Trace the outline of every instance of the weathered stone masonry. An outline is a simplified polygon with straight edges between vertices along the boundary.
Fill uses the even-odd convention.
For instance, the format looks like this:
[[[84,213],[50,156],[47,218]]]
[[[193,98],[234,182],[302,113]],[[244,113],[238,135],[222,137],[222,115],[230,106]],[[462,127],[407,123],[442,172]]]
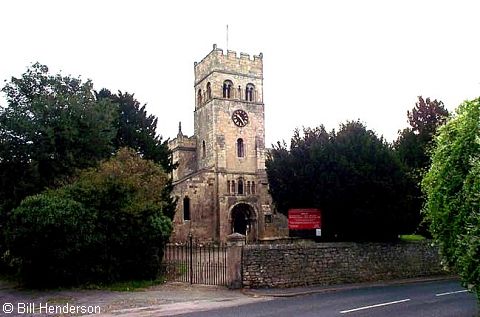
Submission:
[[[194,86],[195,94],[194,121],[194,136],[183,135],[180,125],[177,137],[169,142],[174,162],[180,164],[172,174],[174,188],[173,195],[179,199],[173,221],[174,227],[171,237],[171,242],[185,242],[191,234],[195,240],[206,242],[226,242],[227,236],[235,232],[244,235],[249,242],[280,239],[288,235],[287,218],[275,210],[270,196],[265,165],[265,135],[263,83],[263,54],[251,57],[247,54],[221,50],[214,45],[212,51],[199,62],[194,64]]]
[[[248,245],[244,247],[242,272],[243,286],[247,288],[259,288],[290,287],[312,285],[323,285],[375,281],[436,275],[444,274],[440,262],[437,249],[433,247],[427,242],[420,243],[329,243],[306,245]]]

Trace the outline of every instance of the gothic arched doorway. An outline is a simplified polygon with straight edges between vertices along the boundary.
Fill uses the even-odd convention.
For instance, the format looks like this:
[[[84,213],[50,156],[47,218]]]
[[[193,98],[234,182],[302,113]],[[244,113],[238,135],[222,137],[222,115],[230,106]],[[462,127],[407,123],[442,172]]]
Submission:
[[[239,233],[243,235],[247,236],[248,240],[251,241],[256,240],[256,219],[254,210],[252,206],[245,203],[241,203],[234,206],[231,211],[231,223],[232,233]]]

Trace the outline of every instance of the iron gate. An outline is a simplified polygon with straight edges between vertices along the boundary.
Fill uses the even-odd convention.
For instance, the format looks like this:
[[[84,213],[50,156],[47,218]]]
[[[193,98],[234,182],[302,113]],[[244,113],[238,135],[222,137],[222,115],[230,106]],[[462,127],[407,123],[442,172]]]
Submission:
[[[190,239],[190,242],[183,244],[167,244],[164,250],[164,256],[162,264],[164,274],[167,280],[172,281],[185,282],[193,284],[222,285],[227,286],[229,282],[227,276],[227,246],[224,245],[204,244],[193,243]]]

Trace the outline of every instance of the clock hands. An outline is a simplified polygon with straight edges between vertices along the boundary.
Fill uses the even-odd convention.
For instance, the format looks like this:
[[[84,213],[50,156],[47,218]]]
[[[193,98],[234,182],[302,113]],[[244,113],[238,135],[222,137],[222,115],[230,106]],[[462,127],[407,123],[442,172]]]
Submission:
[[[247,125],[248,123],[248,115],[245,111],[238,109],[239,110],[235,110],[232,116],[232,119],[236,126],[243,127]]]

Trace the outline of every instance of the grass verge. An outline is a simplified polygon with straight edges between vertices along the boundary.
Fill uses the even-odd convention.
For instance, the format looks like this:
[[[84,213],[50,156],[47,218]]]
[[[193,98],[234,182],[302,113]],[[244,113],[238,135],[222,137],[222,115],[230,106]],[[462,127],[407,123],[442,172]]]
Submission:
[[[412,234],[408,235],[400,235],[400,240],[406,242],[417,242],[425,240],[426,238],[420,235]]]
[[[128,281],[116,282],[109,284],[95,284],[87,285],[81,288],[91,289],[95,289],[115,291],[125,292],[134,291],[140,291],[146,288],[162,284],[165,282],[165,279],[161,277],[154,280],[134,280]]]

